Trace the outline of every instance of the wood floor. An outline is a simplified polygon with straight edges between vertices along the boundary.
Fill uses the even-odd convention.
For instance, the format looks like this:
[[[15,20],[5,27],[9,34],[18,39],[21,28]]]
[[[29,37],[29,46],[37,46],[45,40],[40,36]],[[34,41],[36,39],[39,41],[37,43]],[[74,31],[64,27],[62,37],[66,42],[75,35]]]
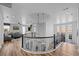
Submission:
[[[9,42],[5,42],[2,48],[1,50],[0,48],[0,56],[79,56],[79,48],[77,46],[67,43],[63,43],[57,50],[53,52],[53,51],[49,53],[43,54],[33,54],[26,52],[21,49],[18,41],[16,39],[15,41]]]

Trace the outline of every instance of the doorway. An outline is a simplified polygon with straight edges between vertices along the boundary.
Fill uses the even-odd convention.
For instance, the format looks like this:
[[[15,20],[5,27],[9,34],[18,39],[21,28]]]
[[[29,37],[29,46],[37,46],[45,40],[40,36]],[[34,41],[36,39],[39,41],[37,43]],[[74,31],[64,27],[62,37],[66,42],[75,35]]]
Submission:
[[[65,42],[73,44],[77,44],[77,34],[76,36],[77,32],[77,28],[76,24],[78,23],[75,22],[68,22],[70,23],[57,24],[54,25],[55,30],[55,34],[59,34],[57,33],[62,34],[66,35],[65,36]]]

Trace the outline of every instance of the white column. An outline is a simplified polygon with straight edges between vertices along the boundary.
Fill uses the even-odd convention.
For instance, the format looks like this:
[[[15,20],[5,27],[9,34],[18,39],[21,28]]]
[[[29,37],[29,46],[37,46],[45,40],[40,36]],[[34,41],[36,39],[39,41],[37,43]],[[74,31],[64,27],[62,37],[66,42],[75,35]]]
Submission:
[[[79,47],[79,8],[77,8],[77,36],[78,34],[77,39],[77,44]]]
[[[73,20],[74,22],[72,26],[73,30],[72,34],[73,42],[73,43],[77,44],[77,9],[76,7],[74,11],[73,9]]]
[[[3,33],[4,32],[3,25],[3,20],[2,11],[2,7],[0,5],[0,49],[2,44],[3,44],[3,38],[4,40]]]

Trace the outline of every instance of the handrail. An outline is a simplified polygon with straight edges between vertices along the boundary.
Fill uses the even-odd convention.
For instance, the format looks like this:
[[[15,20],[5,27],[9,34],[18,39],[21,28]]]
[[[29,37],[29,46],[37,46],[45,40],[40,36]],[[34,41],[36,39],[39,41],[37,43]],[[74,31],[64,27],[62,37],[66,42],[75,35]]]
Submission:
[[[26,50],[26,51],[30,51],[38,53],[38,52],[42,52],[40,53],[50,51],[54,49],[55,49],[55,37],[53,36],[49,36],[45,37],[47,36],[41,37],[43,36],[35,37],[37,36],[29,37],[27,35],[23,35],[22,38],[22,48]],[[44,39],[43,40],[43,41],[40,40]]]
[[[43,37],[29,37],[23,36],[23,37],[28,38],[32,38],[37,39],[37,38],[39,39],[42,38],[40,39],[45,38],[53,38],[55,36]]]
[[[55,35],[55,33],[53,36],[49,36],[45,37],[46,36],[42,37],[41,36],[37,37],[39,36],[28,37],[27,35],[23,35],[22,38],[22,48],[27,51],[36,53],[40,53],[38,52],[42,53],[56,49],[57,47],[60,43],[61,42],[63,41],[58,42],[60,41],[57,41],[62,39],[59,38],[58,40]],[[42,41],[42,39],[43,39],[43,40]]]

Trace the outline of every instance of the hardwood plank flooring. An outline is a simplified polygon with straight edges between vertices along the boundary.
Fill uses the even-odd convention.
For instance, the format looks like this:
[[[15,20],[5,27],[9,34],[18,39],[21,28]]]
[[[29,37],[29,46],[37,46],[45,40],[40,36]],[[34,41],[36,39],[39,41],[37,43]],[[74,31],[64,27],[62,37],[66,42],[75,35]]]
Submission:
[[[23,51],[20,47],[20,44],[18,40],[14,40],[16,41],[6,42],[2,45],[4,46],[0,49],[0,56],[79,56],[79,48],[76,46],[72,44],[68,43],[63,43],[57,50],[53,52],[53,51],[48,53],[42,54],[34,54]]]

